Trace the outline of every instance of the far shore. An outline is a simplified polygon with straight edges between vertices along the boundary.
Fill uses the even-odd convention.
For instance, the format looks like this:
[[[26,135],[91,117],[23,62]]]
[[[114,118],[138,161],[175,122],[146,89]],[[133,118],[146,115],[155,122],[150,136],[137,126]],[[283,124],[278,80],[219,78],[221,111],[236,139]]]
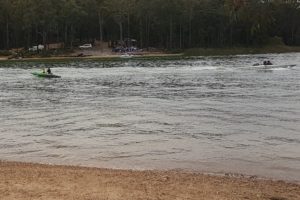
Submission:
[[[73,53],[64,55],[43,57],[39,56],[29,57],[22,57],[10,59],[8,56],[0,56],[0,62],[33,61],[33,62],[56,61],[84,60],[108,60],[129,59],[127,58],[136,59],[146,59],[165,58],[176,59],[192,57],[197,56],[223,56],[246,55],[256,54],[289,53],[295,53],[300,52],[300,47],[294,47],[282,45],[277,46],[269,46],[258,48],[235,47],[229,48],[199,48],[187,49],[181,52],[177,53],[170,52],[166,51],[150,52],[140,52],[124,54],[118,53],[112,53],[111,50],[107,50],[104,52],[98,49],[86,50],[81,51],[77,50]]]
[[[210,200],[232,200],[236,199],[267,200],[300,200],[300,185],[296,183],[290,183],[282,181],[275,181],[242,176],[234,177],[227,175],[220,176],[180,171],[143,171],[121,170],[105,169],[69,166],[61,166],[25,163],[0,161],[0,196],[2,200],[45,199],[62,199],[67,200],[71,199],[90,200],[117,200],[160,199],[165,200],[184,199],[199,200],[197,199]]]
[[[9,57],[0,57],[0,62],[3,61],[9,62],[10,61],[14,62],[19,61],[59,61],[80,60],[116,60],[120,59],[124,60],[129,58],[138,59],[156,58],[177,57],[181,57],[184,55],[180,53],[176,53],[156,52],[152,52],[154,53],[138,54],[131,54],[130,53],[128,57],[121,57],[125,54],[103,54],[99,53],[98,55],[87,55],[83,56],[65,55],[60,56],[40,57],[29,57],[13,59],[9,59]]]

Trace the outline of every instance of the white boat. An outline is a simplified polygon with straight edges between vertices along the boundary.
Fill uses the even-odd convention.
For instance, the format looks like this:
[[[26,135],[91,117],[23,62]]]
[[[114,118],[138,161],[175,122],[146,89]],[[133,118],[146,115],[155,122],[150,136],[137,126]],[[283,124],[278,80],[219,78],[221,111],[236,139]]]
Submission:
[[[286,65],[253,65],[252,67],[259,69],[266,70],[268,70],[280,68],[291,68],[296,66],[296,64],[290,64]]]

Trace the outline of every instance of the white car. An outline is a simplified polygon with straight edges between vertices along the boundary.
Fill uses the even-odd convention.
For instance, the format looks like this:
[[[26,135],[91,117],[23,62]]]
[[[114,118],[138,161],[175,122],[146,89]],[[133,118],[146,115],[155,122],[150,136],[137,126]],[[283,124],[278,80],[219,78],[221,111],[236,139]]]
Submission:
[[[38,46],[34,46],[28,49],[29,51],[33,51],[42,50],[44,49],[44,45],[39,44]]]
[[[84,44],[78,47],[81,49],[87,49],[92,48],[92,44]]]

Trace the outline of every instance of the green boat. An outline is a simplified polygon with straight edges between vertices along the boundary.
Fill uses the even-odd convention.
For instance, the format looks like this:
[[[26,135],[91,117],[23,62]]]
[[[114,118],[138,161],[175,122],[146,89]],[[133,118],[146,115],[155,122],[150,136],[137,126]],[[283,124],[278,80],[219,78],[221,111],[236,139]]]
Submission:
[[[60,78],[62,77],[57,75],[45,73],[39,72],[34,72],[31,74],[38,77],[47,78]]]

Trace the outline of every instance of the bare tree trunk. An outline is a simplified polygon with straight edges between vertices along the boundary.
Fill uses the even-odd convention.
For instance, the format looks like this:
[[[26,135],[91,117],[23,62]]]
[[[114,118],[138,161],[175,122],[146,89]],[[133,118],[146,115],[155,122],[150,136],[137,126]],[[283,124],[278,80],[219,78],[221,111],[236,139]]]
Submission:
[[[150,18],[148,16],[147,24],[148,28],[147,29],[147,47],[151,46],[150,45],[150,38],[151,24]]]
[[[46,49],[47,43],[46,45],[47,41],[47,33],[44,29],[42,35],[44,48]]]
[[[14,33],[13,39],[14,38],[12,45],[12,46],[19,47],[19,42],[20,38],[16,30]]]
[[[66,23],[65,27],[64,38],[64,42],[65,44],[64,43],[65,49],[67,47],[68,39],[68,27]]]
[[[27,35],[26,40],[26,46],[24,47],[28,48],[30,46],[31,42],[31,40],[30,42],[31,38],[30,34],[31,36],[31,32],[32,31],[28,30],[27,31],[26,37]]]
[[[221,47],[223,47],[222,33],[224,31],[219,31],[218,36],[218,41],[220,42],[218,42]]]
[[[189,17],[189,48],[191,48],[191,47],[192,43],[191,45],[192,41],[192,23],[191,14]]]
[[[291,44],[294,45],[295,39],[294,32],[294,28],[295,30],[294,25],[291,30]]]
[[[57,33],[56,31],[57,37],[56,38],[56,42],[59,43],[59,26],[58,23],[56,27],[57,31],[56,29]]]
[[[71,31],[70,29],[71,33],[71,42],[70,40],[71,49],[73,49],[73,39],[74,41],[73,33],[74,35],[73,31],[74,33],[73,28],[73,23],[71,26]]]
[[[9,23],[7,18],[6,29],[6,48],[9,49],[10,47],[9,33]]]
[[[102,46],[103,38],[103,21],[102,14],[99,10],[98,15],[99,28],[99,32],[100,46],[102,52],[103,50],[103,44]]]
[[[150,36],[150,32],[149,28],[150,30],[149,22],[149,18],[147,15],[146,22],[146,44],[148,49],[149,47],[149,36],[150,38],[149,34]]]
[[[99,38],[102,43],[103,40],[103,25],[102,27],[103,21],[102,14],[99,10],[98,15],[99,29]]]
[[[127,36],[129,40],[129,46],[131,46],[131,40],[130,36],[131,38],[130,33],[130,16],[128,12],[127,22],[128,24],[128,36]]]
[[[182,48],[182,25],[180,21],[180,33],[179,46],[181,50]]]
[[[174,17],[170,16],[170,38],[168,39],[170,39],[169,43],[170,41],[169,48],[172,49],[173,45],[172,46],[173,40],[173,18]]]
[[[35,26],[35,39],[34,44],[37,45],[38,41],[38,37],[39,33],[38,32],[38,28],[36,24]]]
[[[140,42],[140,48],[143,48],[143,31],[142,20],[140,20],[139,27],[140,32],[139,30],[140,34],[140,40],[139,38]]]
[[[120,41],[123,41],[123,27],[122,22],[119,22],[120,34]]]
[[[230,28],[230,46],[234,45],[233,44],[233,28],[231,23]],[[247,37],[247,42],[248,40],[248,35]]]

